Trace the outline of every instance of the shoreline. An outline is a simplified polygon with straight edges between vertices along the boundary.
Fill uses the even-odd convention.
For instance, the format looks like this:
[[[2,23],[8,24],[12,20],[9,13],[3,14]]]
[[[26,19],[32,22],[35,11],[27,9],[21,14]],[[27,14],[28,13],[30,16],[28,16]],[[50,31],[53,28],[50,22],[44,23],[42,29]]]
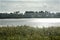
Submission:
[[[25,18],[0,18],[1,19],[25,19]],[[48,18],[40,18],[43,19],[50,19]],[[54,18],[55,19],[60,19],[60,18]],[[26,20],[27,19],[29,18],[26,18]],[[53,18],[49,18],[52,19],[53,19]]]
[[[0,27],[14,27],[23,26],[27,26],[37,28],[37,27],[40,28],[44,28],[55,27],[60,27],[60,26],[38,26],[26,25],[0,25]]]

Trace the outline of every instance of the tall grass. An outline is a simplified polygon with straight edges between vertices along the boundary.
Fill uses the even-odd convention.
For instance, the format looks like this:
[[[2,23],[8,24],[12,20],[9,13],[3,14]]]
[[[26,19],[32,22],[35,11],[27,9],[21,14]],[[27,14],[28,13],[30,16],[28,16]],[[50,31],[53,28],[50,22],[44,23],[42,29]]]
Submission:
[[[43,28],[37,28],[39,27],[36,28],[28,26],[24,25],[26,26],[20,26],[12,27],[14,26],[8,27],[10,26],[4,27],[0,27],[0,40],[60,40],[60,27],[55,27]]]

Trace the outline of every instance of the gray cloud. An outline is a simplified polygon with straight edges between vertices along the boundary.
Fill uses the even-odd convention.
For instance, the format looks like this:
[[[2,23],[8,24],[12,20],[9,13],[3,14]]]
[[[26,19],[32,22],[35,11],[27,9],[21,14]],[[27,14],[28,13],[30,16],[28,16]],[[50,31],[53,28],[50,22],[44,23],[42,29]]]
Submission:
[[[14,1],[10,0],[6,1],[8,0],[2,0],[0,4],[0,12],[10,12],[18,10],[24,12],[22,11],[31,10],[38,11],[42,10],[53,11],[60,11],[60,8],[59,10],[60,6],[60,0],[29,0],[31,1],[27,0],[12,0]]]

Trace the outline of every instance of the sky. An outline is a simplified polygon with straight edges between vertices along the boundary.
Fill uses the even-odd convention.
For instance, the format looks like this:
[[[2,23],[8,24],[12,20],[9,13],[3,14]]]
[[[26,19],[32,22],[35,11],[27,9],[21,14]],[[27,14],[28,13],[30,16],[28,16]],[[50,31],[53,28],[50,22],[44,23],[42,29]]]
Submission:
[[[0,0],[0,12],[11,12],[18,11],[22,12],[27,11],[47,11],[56,12],[60,12],[60,0]]]

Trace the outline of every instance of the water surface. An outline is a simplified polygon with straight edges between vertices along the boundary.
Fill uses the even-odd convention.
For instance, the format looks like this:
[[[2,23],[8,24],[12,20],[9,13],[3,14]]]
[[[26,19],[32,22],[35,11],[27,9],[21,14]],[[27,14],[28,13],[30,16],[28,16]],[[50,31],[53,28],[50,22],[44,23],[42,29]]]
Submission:
[[[46,26],[44,27],[53,26],[60,26],[60,18],[24,18],[20,19],[0,19],[0,26],[8,26],[6,25],[14,26],[12,25],[16,26],[19,25],[23,25],[36,26],[41,26],[39,27]]]

